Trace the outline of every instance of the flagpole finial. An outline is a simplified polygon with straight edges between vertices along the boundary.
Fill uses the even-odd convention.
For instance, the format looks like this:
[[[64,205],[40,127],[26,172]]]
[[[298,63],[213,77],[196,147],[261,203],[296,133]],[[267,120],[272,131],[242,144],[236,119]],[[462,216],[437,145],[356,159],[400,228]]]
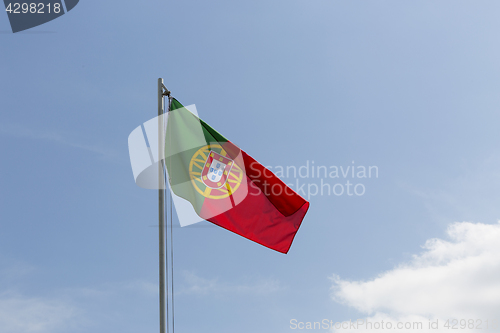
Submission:
[[[167,89],[163,82],[163,80],[164,79],[160,78],[158,80],[159,87],[161,90],[161,96],[171,96],[171,92]]]

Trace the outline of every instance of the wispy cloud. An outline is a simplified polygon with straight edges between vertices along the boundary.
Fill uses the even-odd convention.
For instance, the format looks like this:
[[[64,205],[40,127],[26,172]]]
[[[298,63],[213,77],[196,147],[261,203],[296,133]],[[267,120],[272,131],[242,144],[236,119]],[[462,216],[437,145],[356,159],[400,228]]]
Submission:
[[[52,131],[36,130],[15,124],[0,124],[0,134],[6,136],[17,138],[24,138],[36,140],[41,140],[71,147],[87,151],[96,154],[105,159],[116,159],[119,155],[117,151],[99,144],[89,144],[75,141],[60,134]]]
[[[42,298],[35,298],[27,297],[9,292],[4,292],[0,297],[0,332],[19,333],[45,333],[64,332],[71,328],[78,316],[78,309],[62,300]]]
[[[130,323],[133,319],[123,317],[120,312],[110,310],[118,305],[123,306],[124,301],[132,307],[137,306],[138,302],[142,302],[147,305],[150,298],[158,296],[158,289],[157,284],[142,280],[125,281],[89,286],[75,286],[59,288],[44,284],[35,291],[30,288],[31,281],[39,279],[37,267],[14,259],[5,257],[0,254],[0,333],[55,333],[78,332],[108,332],[110,327],[117,326],[123,327]],[[30,289],[29,294],[24,290]]]
[[[214,293],[221,294],[247,293],[254,294],[268,294],[277,292],[286,289],[277,279],[269,279],[257,278],[252,281],[245,281],[239,284],[233,284],[221,281],[217,278],[213,278],[209,279],[201,277],[192,272],[183,271],[183,279],[182,284],[179,288],[178,294],[190,294],[205,295]]]
[[[136,281],[131,281],[125,282],[118,284],[118,288],[131,291],[140,293],[145,296],[153,296],[157,297],[159,293],[159,285],[160,284],[151,282],[144,280],[134,280]]]
[[[394,322],[421,320],[427,325],[429,319],[440,319],[443,331],[449,331],[442,326],[448,318],[467,319],[496,320],[500,309],[500,228],[500,224],[491,225],[478,223],[462,222],[451,224],[447,231],[450,240],[431,239],[426,242],[423,253],[414,256],[412,260],[367,281],[350,281],[342,279],[338,276],[333,276],[332,298],[336,301],[354,308],[371,317],[371,321],[390,320]]]
[[[27,295],[19,291],[20,287],[26,283],[37,271],[36,267],[28,264],[0,254],[0,332],[17,333],[53,333],[66,332],[74,326],[74,324],[83,322],[83,316],[81,310],[68,298],[60,295],[42,296]]]

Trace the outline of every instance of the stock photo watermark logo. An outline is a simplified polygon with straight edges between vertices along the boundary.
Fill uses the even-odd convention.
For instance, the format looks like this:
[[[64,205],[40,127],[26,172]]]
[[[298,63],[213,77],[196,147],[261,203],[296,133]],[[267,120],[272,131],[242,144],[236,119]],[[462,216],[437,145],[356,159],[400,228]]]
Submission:
[[[278,177],[284,181],[289,187],[308,200],[316,196],[339,196],[358,197],[365,195],[366,191],[365,181],[369,179],[377,179],[379,176],[379,170],[377,165],[357,165],[355,161],[351,161],[350,165],[316,165],[314,161],[307,160],[304,164],[297,166],[292,165],[284,166],[266,166],[267,169],[271,171]],[[274,195],[286,195],[286,193],[279,193],[281,189],[264,183],[263,186],[266,196],[269,192]]]
[[[385,319],[376,320],[369,318],[364,319],[358,319],[354,321],[350,319],[348,321],[338,322],[328,319],[324,319],[320,321],[300,321],[296,319],[291,319],[289,328],[292,330],[327,330],[335,332],[352,331],[356,330],[365,331],[377,331],[396,330],[400,332],[405,331],[423,331],[427,332],[435,330],[439,332],[445,330],[459,330],[462,332],[477,332],[483,330],[498,330],[500,327],[498,319],[488,318],[473,318],[433,319],[409,321],[396,321]]]
[[[199,119],[195,105],[190,105],[154,118],[140,125],[129,135],[128,143],[131,165],[136,184],[142,188],[167,190],[171,196],[181,226],[186,226],[212,218],[228,211],[245,201],[263,204],[262,198],[278,203],[290,200],[309,200],[315,196],[350,197],[354,198],[364,196],[367,190],[365,182],[379,177],[379,169],[375,165],[358,165],[353,161],[347,165],[323,165],[307,160],[302,165],[274,166],[263,166],[218,133],[207,131],[207,124]]]
[[[195,105],[175,110],[175,114],[169,113],[153,118],[139,126],[129,135],[128,144],[132,169],[136,185],[146,189],[167,189],[172,198],[181,227],[197,223],[226,212],[242,202],[248,194],[245,166],[241,152],[237,149],[233,150],[230,157],[219,142],[207,142],[203,130],[203,126],[198,117]],[[175,115],[187,112],[195,116],[196,121],[188,128],[189,134],[184,140],[172,130],[167,130],[169,117],[174,117],[172,121],[175,122]],[[171,186],[166,186],[166,179]]]
[[[385,320],[376,321],[366,318],[368,319],[358,319],[355,321],[350,320],[341,322],[334,322],[333,320],[325,319],[318,321],[299,321],[296,319],[290,319],[290,330],[328,330],[332,331],[355,330],[386,330],[396,329],[400,331],[407,330],[413,331],[422,329],[427,326],[428,329],[438,329],[438,320],[434,321],[429,320],[427,324],[421,321],[396,321]]]
[[[13,33],[23,31],[43,24],[53,20],[63,15],[73,9],[78,4],[79,0],[47,0],[27,1],[19,0],[21,1],[4,0],[5,8]]]

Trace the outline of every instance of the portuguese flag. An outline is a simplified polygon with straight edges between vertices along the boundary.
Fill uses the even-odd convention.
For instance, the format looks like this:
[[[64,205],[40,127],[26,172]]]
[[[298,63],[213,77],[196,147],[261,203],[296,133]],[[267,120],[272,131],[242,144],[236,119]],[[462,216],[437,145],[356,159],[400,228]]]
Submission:
[[[309,203],[258,162],[184,107],[176,99],[172,99],[165,136],[165,162],[168,172],[171,189],[177,195],[189,201],[197,214],[203,219],[281,253],[287,253],[309,207]]]

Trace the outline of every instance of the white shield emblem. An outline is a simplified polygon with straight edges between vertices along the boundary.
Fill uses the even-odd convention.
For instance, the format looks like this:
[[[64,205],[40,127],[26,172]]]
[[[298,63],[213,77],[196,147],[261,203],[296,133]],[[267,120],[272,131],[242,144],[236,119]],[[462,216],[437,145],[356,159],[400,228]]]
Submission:
[[[221,179],[226,166],[226,164],[214,159],[211,164],[207,176],[210,181],[216,183]]]
[[[201,174],[202,182],[207,186],[214,189],[221,188],[226,182],[229,174],[233,165],[233,161],[227,157],[217,153],[218,152],[210,151],[209,155],[206,161]]]

